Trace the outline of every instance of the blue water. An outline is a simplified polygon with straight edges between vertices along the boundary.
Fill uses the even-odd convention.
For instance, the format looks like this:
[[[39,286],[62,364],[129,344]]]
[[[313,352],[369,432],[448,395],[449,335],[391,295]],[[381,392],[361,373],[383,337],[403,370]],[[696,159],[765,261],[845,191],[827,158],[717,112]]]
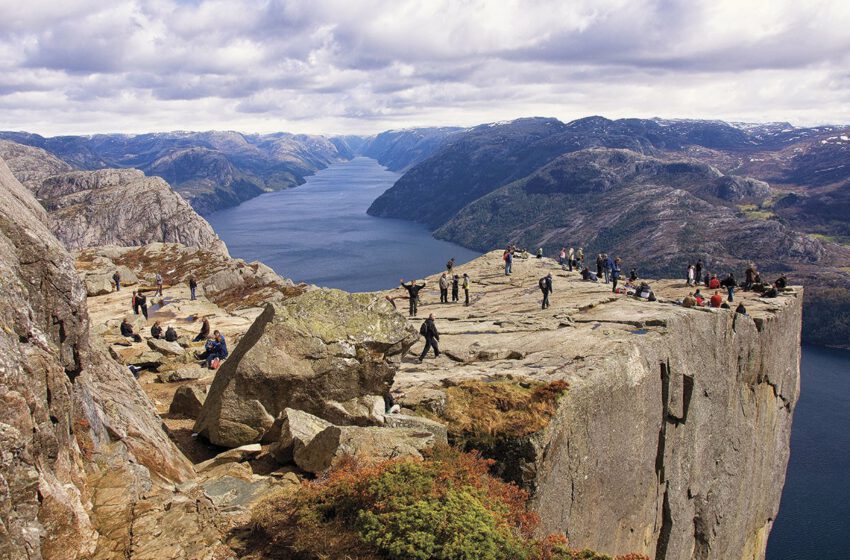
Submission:
[[[213,214],[208,219],[227,244],[232,255],[249,260],[261,260],[282,275],[301,281],[353,291],[368,291],[394,287],[400,278],[419,278],[442,269],[448,257],[454,256],[459,265],[479,255],[453,244],[433,239],[425,227],[409,222],[367,216],[365,212],[373,200],[396,181],[399,175],[387,171],[371,159],[361,158],[332,166],[309,178],[305,184],[294,189],[262,195],[235,208]],[[807,346],[803,348],[801,394],[792,429],[791,456],[780,511],[770,536],[767,560],[836,560],[850,557],[850,352]]]
[[[767,560],[834,560],[850,558],[850,351],[804,346],[801,367],[801,394],[795,413],[792,429],[791,454],[779,513],[770,536],[767,552]]]
[[[454,244],[434,239],[423,225],[406,221],[368,216],[365,212],[373,200],[394,184],[400,175],[386,170],[370,158],[357,158],[348,162],[333,165],[308,178],[306,183],[296,188],[262,195],[233,208],[214,213],[207,218],[217,233],[226,243],[232,256],[249,260],[261,260],[281,275],[299,281],[351,291],[368,291],[391,288],[399,284],[399,278],[418,279],[442,270],[449,258],[455,257],[457,264],[468,262],[480,254]]]

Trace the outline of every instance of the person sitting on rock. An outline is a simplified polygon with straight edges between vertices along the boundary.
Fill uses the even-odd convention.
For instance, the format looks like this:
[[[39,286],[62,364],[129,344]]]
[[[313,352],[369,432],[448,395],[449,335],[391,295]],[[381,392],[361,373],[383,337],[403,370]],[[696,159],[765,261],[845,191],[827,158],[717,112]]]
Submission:
[[[139,342],[143,339],[137,334],[135,334],[132,326],[126,318],[124,318],[120,326],[120,331],[122,336],[133,339],[134,341]]]
[[[113,282],[115,286],[115,291],[120,291],[120,279],[121,281],[120,273],[116,270],[112,277]]]
[[[596,274],[592,273],[587,267],[584,267],[581,272],[582,279],[585,281],[597,282],[598,278]]]
[[[779,289],[780,290],[784,290],[787,286],[787,280],[786,275],[783,274],[776,280],[774,284],[775,288]]]
[[[213,360],[217,359],[222,360],[228,356],[228,352],[224,336],[217,330],[216,330],[212,339],[208,340],[205,346],[205,352],[201,355],[201,359],[205,359],[207,368],[211,368]]]
[[[718,279],[716,274],[712,274],[708,284],[709,289],[719,289],[720,287],[720,280]]]
[[[162,328],[159,321],[156,321],[150,330],[152,338],[156,339],[160,339],[162,335]]]
[[[712,308],[720,308],[723,302],[723,298],[717,290],[716,290],[710,299],[710,304]]]
[[[433,314],[430,314],[428,318],[423,323],[420,328],[420,333],[425,339],[425,346],[418,359],[419,362],[422,362],[431,348],[434,350],[435,358],[439,357],[440,353],[438,343],[440,336],[435,323],[435,318]]]
[[[697,301],[693,293],[689,293],[682,301],[682,306],[686,308],[691,308],[697,305]]]
[[[705,299],[703,295],[700,290],[701,289],[697,289],[694,293],[694,298],[696,302],[697,306],[703,306],[704,304]]]
[[[196,342],[207,339],[210,333],[210,325],[208,319],[205,318],[203,321],[200,332],[192,341]]]
[[[409,295],[409,315],[414,318],[417,314],[418,306],[418,295],[420,290],[426,286],[426,282],[419,284],[412,282],[405,284],[403,277],[400,281],[401,287],[405,288]]]
[[[177,333],[173,326],[169,325],[166,330],[165,335],[165,340],[169,342],[176,342],[178,338]]]
[[[636,271],[636,268],[632,268],[630,272],[629,279],[630,282],[634,282],[638,279],[638,275]]]
[[[735,310],[736,313],[744,315],[748,315],[747,311],[743,303],[739,303],[736,309]]]

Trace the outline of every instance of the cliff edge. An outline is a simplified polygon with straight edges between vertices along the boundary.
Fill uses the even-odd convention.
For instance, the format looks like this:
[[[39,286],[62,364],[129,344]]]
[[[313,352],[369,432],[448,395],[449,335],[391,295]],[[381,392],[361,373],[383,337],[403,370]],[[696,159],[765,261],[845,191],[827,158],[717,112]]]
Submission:
[[[678,281],[649,281],[658,299],[657,303],[612,293],[610,284],[583,282],[577,272],[564,271],[551,259],[515,259],[512,276],[504,276],[500,252],[492,252],[454,270],[472,277],[471,306],[438,303],[437,276],[428,278],[415,326],[430,313],[437,315],[443,354],[420,363],[408,356],[397,375],[394,388],[403,406],[456,422],[467,413],[479,422],[486,402],[476,402],[478,393],[460,390],[477,381],[491,387],[502,380],[517,384],[567,382],[569,387],[546,426],[531,433],[521,429],[500,432],[496,423],[472,434],[449,426],[450,438],[498,460],[501,473],[532,491],[532,505],[542,518],[541,533],[565,532],[573,546],[589,546],[610,554],[638,551],[657,559],[763,559],[770,529],[778,510],[787,462],[793,410],[798,399],[802,289],[793,288],[770,300],[751,292],[735,295],[735,303],[744,302],[747,316],[723,309],[685,308],[674,302],[693,290]],[[542,310],[538,278],[552,272],[554,284],[550,308]],[[504,401],[495,403],[496,415],[510,413]]]

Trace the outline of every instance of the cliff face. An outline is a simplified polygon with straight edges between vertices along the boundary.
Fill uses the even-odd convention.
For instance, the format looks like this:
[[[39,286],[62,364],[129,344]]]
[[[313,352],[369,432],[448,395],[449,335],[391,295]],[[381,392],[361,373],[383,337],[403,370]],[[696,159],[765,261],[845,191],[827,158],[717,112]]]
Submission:
[[[427,304],[438,299],[435,291],[424,291],[420,315],[436,312],[444,358],[404,363],[395,381],[404,405],[441,414],[446,407],[447,388],[467,380],[566,381],[570,386],[547,427],[527,437],[491,435],[483,451],[499,461],[501,471],[533,491],[533,505],[542,518],[541,533],[565,532],[574,546],[587,546],[613,555],[636,551],[658,559],[699,559],[763,558],[769,532],[777,512],[787,464],[792,417],[799,391],[799,359],[802,292],[796,288],[775,299],[763,299],[752,293],[735,295],[750,311],[745,317],[728,310],[686,309],[672,302],[689,291],[680,281],[650,281],[659,301],[653,303],[611,293],[610,285],[582,282],[576,273],[563,272],[551,259],[516,259],[512,276],[502,274],[500,253],[490,253],[456,270],[469,273],[473,280],[472,306]],[[537,279],[551,271],[555,280],[550,309],[541,310]]]
[[[90,333],[85,290],[69,254],[49,231],[45,211],[0,160],[0,280],[3,292],[0,308],[0,489],[0,558],[110,558],[203,557],[184,552],[191,542],[211,552],[202,555],[212,559],[215,539],[199,520],[205,507],[202,496],[189,497],[173,486],[194,477],[192,466],[170,442],[151,403],[128,370],[114,362]],[[162,523],[189,536],[181,543],[157,542],[151,530],[142,535],[141,524],[156,524],[171,515],[171,520]]]

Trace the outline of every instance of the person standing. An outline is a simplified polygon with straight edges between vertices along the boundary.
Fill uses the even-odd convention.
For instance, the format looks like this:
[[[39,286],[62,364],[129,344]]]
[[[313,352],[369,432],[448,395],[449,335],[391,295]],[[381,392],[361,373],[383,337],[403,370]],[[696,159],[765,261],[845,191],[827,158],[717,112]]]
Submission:
[[[409,295],[409,315],[414,318],[417,314],[418,308],[418,295],[420,290],[426,286],[426,282],[424,282],[420,285],[413,282],[405,284],[403,277],[400,281],[402,287],[406,289]]]
[[[543,258],[543,249],[541,246],[537,251],[536,258],[541,259]]]
[[[446,273],[444,272],[441,276],[439,280],[440,298],[440,303],[448,303],[448,289],[449,281]]]
[[[616,258],[612,263],[611,277],[612,283],[612,292],[616,293],[618,281],[619,281],[621,273],[620,262],[621,262],[620,258]]]
[[[142,314],[147,320],[148,318],[147,300],[146,297],[140,290],[135,297],[135,301]]]
[[[584,264],[584,255],[583,248],[579,247],[576,253],[576,256],[577,266],[579,269],[583,268]]]
[[[431,348],[434,350],[435,358],[438,358],[440,354],[438,343],[440,336],[435,323],[435,318],[433,314],[430,314],[428,318],[423,323],[420,328],[420,333],[425,339],[425,346],[418,359],[420,363],[422,362]]]
[[[112,277],[113,282],[115,286],[115,291],[120,291],[120,279],[121,281],[120,273],[116,270]]]
[[[459,298],[459,279],[460,279],[459,275],[455,274],[452,279],[452,302],[458,302]]]
[[[695,268],[693,264],[689,264],[687,269],[686,278],[688,286],[695,286]]]
[[[132,293],[131,303],[134,314],[138,315],[139,313],[139,303],[138,298],[137,291],[134,290]]]
[[[163,279],[160,273],[156,272],[155,280],[157,288],[157,294],[161,296],[163,295]]]
[[[567,252],[565,247],[562,247],[559,254],[559,264],[563,267],[566,263]]]
[[[513,253],[510,249],[506,250],[504,255],[505,267],[505,275],[511,275],[512,271]]]
[[[573,247],[570,247],[567,254],[568,258],[568,263],[569,271],[573,271],[574,262],[575,258],[575,252]]]
[[[190,291],[190,300],[196,300],[196,294],[197,282],[194,276],[190,275],[188,282],[189,287]]]
[[[701,259],[698,259],[698,260],[695,266],[695,284],[699,282],[702,279],[703,263]]]
[[[539,287],[543,293],[542,308],[544,310],[549,307],[549,294],[553,292],[552,285],[552,274],[550,273],[545,276],[539,279]]]
[[[455,262],[455,258],[453,257],[447,262],[446,266],[447,272],[450,276],[451,275]]]
[[[462,285],[465,295],[465,306],[470,306],[469,290],[470,292],[470,279],[467,273],[463,273],[463,280]]]
[[[605,282],[608,283],[609,279],[608,278],[607,271],[603,272],[604,265],[605,260],[603,254],[599,253],[596,260],[596,265],[597,277],[603,277],[603,273],[604,273]]]
[[[727,277],[720,283],[723,287],[727,288],[728,294],[728,301],[733,303],[734,299],[734,289],[737,285],[737,283],[733,273],[729,273]]]
[[[610,278],[612,274],[615,265],[613,257],[605,254],[606,262],[605,260],[606,278],[606,283],[608,282],[608,278]]]

